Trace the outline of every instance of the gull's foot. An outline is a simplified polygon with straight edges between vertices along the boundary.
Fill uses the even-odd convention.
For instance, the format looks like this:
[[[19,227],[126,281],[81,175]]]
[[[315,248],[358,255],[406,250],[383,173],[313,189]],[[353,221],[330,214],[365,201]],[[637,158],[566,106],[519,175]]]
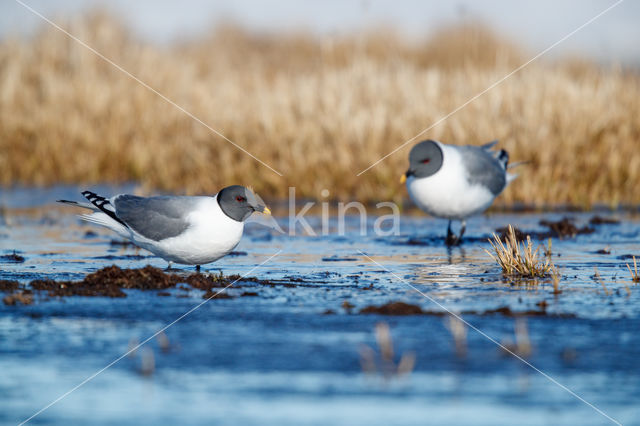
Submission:
[[[452,232],[450,223],[447,231],[447,235],[445,240],[445,244],[448,246],[456,246],[460,244],[461,240],[461,236],[459,236]]]
[[[466,227],[466,221],[462,219],[461,227],[459,235],[454,234],[451,228],[451,219],[448,225],[447,232],[447,236],[445,242],[447,246],[457,246],[461,244],[463,235],[464,235]]]
[[[167,268],[163,271],[168,272],[175,272],[180,270],[172,267],[173,263],[172,262],[168,262],[168,264]]]
[[[458,236],[452,233],[448,234],[445,240],[445,244],[448,246],[457,246],[461,244],[462,239]]]

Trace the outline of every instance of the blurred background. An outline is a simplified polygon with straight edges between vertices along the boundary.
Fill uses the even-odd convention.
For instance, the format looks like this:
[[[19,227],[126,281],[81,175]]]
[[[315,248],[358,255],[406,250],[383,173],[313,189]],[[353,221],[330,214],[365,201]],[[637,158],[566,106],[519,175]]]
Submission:
[[[498,138],[513,160],[531,162],[518,169],[520,176],[499,199],[502,206],[524,205],[621,206],[640,202],[640,77],[639,73],[640,3],[622,2],[546,53],[360,176],[356,175],[608,8],[614,1],[471,2],[403,1],[303,2],[289,1],[185,2],[127,1],[4,1],[0,7],[0,183],[6,188],[18,185],[41,186],[64,184],[137,184],[141,192],[212,193],[233,182],[252,186],[267,199],[285,198],[291,185],[302,198],[318,198],[326,187],[336,199],[401,200],[407,196],[397,179],[406,168],[408,151],[415,142],[429,138],[457,144],[481,144]],[[27,4],[268,165],[264,165],[25,8]]]

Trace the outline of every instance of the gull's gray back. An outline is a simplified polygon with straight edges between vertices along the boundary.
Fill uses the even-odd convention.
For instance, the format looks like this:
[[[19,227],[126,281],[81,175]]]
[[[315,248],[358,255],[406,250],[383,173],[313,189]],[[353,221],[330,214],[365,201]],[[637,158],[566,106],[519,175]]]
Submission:
[[[479,184],[488,188],[494,195],[498,195],[506,186],[506,171],[502,164],[498,161],[491,152],[481,147],[473,146],[460,146],[456,147],[461,155],[462,161],[467,173],[467,178],[470,184]]]
[[[186,217],[199,201],[199,198],[174,196],[162,196],[145,198],[127,194],[115,197],[114,202],[116,215],[129,227],[146,238],[157,241],[177,236],[186,230],[189,226]]]

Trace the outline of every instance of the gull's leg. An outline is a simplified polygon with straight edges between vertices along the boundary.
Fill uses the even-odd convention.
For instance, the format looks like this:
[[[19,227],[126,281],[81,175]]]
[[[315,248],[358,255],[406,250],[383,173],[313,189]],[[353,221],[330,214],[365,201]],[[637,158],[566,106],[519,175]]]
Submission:
[[[447,231],[447,236],[445,241],[446,245],[450,246],[453,245],[457,244],[457,240],[458,240],[457,236],[452,232],[451,225],[452,221],[450,220],[449,219]]]
[[[465,233],[466,227],[466,221],[463,219],[461,222],[461,228],[460,233],[458,237],[458,242],[459,244],[462,240],[463,234]]]
[[[196,271],[199,273],[201,269],[201,266],[200,265],[196,265]]]
[[[172,269],[172,261],[168,261],[168,265],[166,269],[164,270],[167,271],[171,271]]]

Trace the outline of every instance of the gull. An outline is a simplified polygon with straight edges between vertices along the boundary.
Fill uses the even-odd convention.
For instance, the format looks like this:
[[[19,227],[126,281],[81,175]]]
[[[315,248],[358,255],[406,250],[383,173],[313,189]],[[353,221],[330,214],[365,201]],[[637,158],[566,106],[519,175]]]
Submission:
[[[92,213],[79,215],[81,219],[107,228],[140,247],[169,262],[169,269],[172,262],[193,265],[199,270],[201,265],[213,262],[226,255],[236,247],[242,236],[245,222],[255,211],[269,215],[270,211],[259,197],[246,187],[235,185],[226,187],[213,196],[165,196],[143,197],[127,194],[116,195],[108,199],[87,190],[81,193],[90,203],[62,200],[57,201],[92,210]]]
[[[426,140],[415,145],[410,152],[409,157],[410,167],[401,178],[401,183],[406,183],[408,192],[413,202],[422,210],[435,217],[449,219],[446,241],[447,245],[456,245],[460,243],[466,227],[466,218],[484,212],[494,200],[517,175],[507,173],[509,156],[505,150],[491,151],[498,141],[493,141],[481,146],[458,146],[445,144],[434,140]],[[460,220],[462,225],[458,237],[451,231],[452,220]]]

